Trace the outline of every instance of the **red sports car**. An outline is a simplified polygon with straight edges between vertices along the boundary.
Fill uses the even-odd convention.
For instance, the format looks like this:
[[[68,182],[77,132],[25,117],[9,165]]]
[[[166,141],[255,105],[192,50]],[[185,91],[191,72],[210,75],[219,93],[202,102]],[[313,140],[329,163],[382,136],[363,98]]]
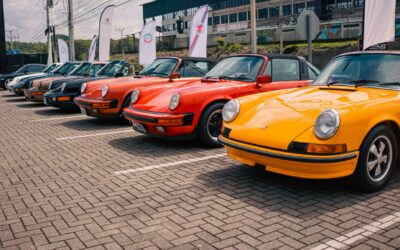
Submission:
[[[224,58],[201,80],[174,86],[165,86],[161,85],[135,89],[132,95],[132,105],[124,110],[125,118],[132,121],[134,129],[139,132],[160,137],[167,137],[187,139],[193,139],[197,137],[205,144],[209,146],[219,146],[218,137],[221,131],[222,121],[222,109],[225,103],[232,99],[247,95],[268,91],[306,86],[319,74],[318,70],[303,58],[289,55],[238,55]]]
[[[203,58],[186,58],[167,57],[156,59],[153,63],[144,69],[137,77],[128,79],[127,78],[121,79],[106,80],[101,85],[97,83],[92,87],[90,83],[86,86],[82,87],[82,95],[74,99],[75,103],[80,107],[83,114],[96,117],[105,118],[121,117],[123,108],[128,107],[131,102],[131,95],[134,89],[146,86],[163,84],[168,86],[185,82],[194,81],[199,79],[205,75],[214,64],[211,60]]]

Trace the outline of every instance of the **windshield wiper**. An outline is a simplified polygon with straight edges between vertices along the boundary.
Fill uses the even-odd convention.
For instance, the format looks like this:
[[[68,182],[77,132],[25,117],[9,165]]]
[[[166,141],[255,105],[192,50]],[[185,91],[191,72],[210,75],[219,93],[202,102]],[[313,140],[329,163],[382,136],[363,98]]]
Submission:
[[[253,79],[243,76],[235,77],[223,75],[219,76],[220,79],[235,80],[243,80],[254,81]]]
[[[400,81],[396,81],[398,82],[386,82],[380,83],[378,84],[382,86],[393,85],[400,85]]]
[[[369,84],[374,83],[380,84],[381,82],[374,80],[362,79],[360,80],[351,81],[348,83],[352,83],[356,86],[354,87],[358,87],[360,86]]]

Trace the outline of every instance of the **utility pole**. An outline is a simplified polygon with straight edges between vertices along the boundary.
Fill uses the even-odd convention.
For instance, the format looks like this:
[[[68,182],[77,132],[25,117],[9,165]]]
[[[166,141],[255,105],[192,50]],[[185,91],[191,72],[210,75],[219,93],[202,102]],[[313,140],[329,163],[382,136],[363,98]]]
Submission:
[[[256,11],[256,0],[251,0],[251,46],[252,44],[251,49],[252,53],[257,53],[257,34],[256,27],[257,23],[256,16],[257,18]]]
[[[69,45],[70,57],[70,61],[75,61],[75,54],[74,37],[74,29],[73,16],[74,18],[73,11],[73,0],[68,0],[68,17],[69,35]]]
[[[19,35],[15,35],[13,34],[14,32],[17,33],[17,30],[7,30],[4,32],[9,33],[8,38],[8,39],[10,42],[11,51],[12,50],[14,50],[14,41],[18,41],[17,40],[19,41]]]
[[[46,5],[46,11],[47,27],[47,31],[46,29],[47,34],[48,52],[48,59],[47,64],[50,65],[53,63],[52,42],[51,44],[51,34],[50,17],[50,8],[54,7],[53,6],[53,1],[51,0],[47,0]]]
[[[122,59],[125,60],[125,56],[124,45],[124,32],[125,28],[116,28],[116,31],[119,31],[121,34],[121,45],[122,55]]]
[[[6,61],[7,57],[6,56],[6,47],[5,30],[4,15],[3,4],[3,0],[0,0],[0,74],[2,73],[6,73],[6,65],[7,67]]]
[[[283,54],[283,42],[284,38],[283,29],[283,24],[284,20],[283,13],[283,7],[281,4],[279,7],[279,22],[280,38],[280,54]]]

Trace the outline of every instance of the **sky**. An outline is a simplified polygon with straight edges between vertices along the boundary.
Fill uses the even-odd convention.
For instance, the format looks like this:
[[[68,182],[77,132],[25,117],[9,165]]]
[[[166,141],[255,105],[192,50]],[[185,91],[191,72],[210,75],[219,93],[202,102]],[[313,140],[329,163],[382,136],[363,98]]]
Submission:
[[[14,34],[19,34],[20,42],[44,42],[46,39],[44,32],[46,22],[45,0],[4,0],[5,22],[5,26],[6,30],[15,30]],[[91,39],[98,31],[98,24],[101,12],[110,2],[117,3],[127,2],[127,0],[73,0],[74,10],[74,15],[77,20],[75,27],[75,39]],[[112,38],[116,39],[121,37],[121,32],[116,29],[123,28],[125,34],[131,34],[140,31],[143,24],[142,9],[141,4],[153,1],[151,0],[132,0],[127,3],[117,8],[114,16],[113,31]],[[68,0],[54,0],[55,6],[51,11],[52,15],[52,22],[57,26],[56,30],[57,34],[68,34],[66,9]]]

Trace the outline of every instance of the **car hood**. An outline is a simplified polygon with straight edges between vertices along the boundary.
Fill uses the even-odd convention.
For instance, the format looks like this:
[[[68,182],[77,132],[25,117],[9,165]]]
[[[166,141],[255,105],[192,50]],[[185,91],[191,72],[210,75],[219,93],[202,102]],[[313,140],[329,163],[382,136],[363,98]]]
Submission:
[[[102,76],[100,77],[94,77],[80,78],[76,79],[68,80],[66,86],[69,88],[74,88],[81,87],[83,83],[94,81],[96,81],[104,79],[108,79],[109,77]]]
[[[338,111],[341,117],[342,124],[353,114],[361,109],[367,109],[371,105],[376,105],[380,102],[388,102],[398,98],[399,94],[395,91],[366,88],[361,87],[356,89],[352,87],[340,88],[332,88],[305,87],[307,88],[277,91],[273,92],[260,94],[239,98],[241,104],[239,116],[232,122],[224,125],[231,129],[231,138],[253,144],[286,150],[289,144],[304,132],[314,126],[315,121],[321,112],[330,109],[334,109]]]
[[[0,79],[5,80],[3,79],[9,78],[13,78],[18,76],[25,75],[22,73],[10,73],[6,74],[0,74]]]
[[[210,81],[194,80],[196,81],[183,82],[179,84],[170,85],[168,84],[157,86],[153,88],[146,88],[142,89],[139,100],[133,107],[144,110],[155,112],[169,112],[168,108],[170,101],[172,95],[177,93],[181,95],[181,103],[186,102],[185,95],[187,94],[191,98],[198,93],[202,92],[202,96],[208,96],[207,91],[211,95],[218,89],[227,88],[231,88],[236,87],[240,87],[243,82],[222,80],[220,81]],[[176,111],[177,112],[181,111],[179,107],[181,107],[184,105],[180,105]]]

